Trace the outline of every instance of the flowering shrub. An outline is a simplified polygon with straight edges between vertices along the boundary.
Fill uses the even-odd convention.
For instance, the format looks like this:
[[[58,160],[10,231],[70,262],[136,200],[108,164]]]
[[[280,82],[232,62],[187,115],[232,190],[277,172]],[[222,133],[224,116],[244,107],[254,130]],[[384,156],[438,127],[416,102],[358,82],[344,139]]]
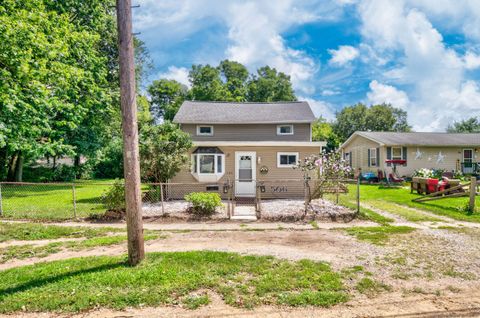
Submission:
[[[326,189],[337,188],[345,188],[344,180],[350,175],[352,171],[346,160],[342,159],[340,153],[335,152],[327,153],[324,152],[319,155],[313,155],[305,158],[304,160],[299,162],[295,168],[303,170],[306,181],[310,178],[311,172],[315,170],[316,174],[316,180],[314,180],[314,188],[310,195],[310,199],[322,197]]]
[[[415,170],[413,174],[413,177],[432,178],[434,174],[432,169],[423,168],[421,169]]]

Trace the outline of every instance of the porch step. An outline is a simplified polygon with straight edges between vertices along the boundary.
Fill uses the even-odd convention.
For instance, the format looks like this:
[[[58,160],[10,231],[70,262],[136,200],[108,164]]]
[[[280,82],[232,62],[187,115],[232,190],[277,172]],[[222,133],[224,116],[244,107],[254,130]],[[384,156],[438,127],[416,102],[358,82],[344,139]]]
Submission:
[[[246,220],[253,221],[257,220],[255,208],[256,207],[248,205],[242,206],[238,206],[237,204],[234,209],[233,216],[230,218],[233,220]]]

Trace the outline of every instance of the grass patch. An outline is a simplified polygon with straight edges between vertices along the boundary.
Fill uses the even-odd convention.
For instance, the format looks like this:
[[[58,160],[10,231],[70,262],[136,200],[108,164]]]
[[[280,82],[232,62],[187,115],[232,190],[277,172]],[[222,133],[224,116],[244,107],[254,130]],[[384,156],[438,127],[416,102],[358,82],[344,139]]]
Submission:
[[[361,206],[360,209],[359,218],[372,221],[382,225],[385,225],[394,222],[394,220],[390,218],[384,216],[370,209]],[[338,204],[353,210],[357,210],[357,206],[356,199],[352,191],[357,191],[354,189],[350,189],[349,193],[345,195],[340,195],[339,197]],[[325,199],[336,203],[336,197],[332,194],[326,194]]]
[[[208,305],[210,302],[210,300],[207,294],[202,294],[204,295],[194,295],[185,297],[182,302],[186,308],[193,310],[198,308],[202,306]]]
[[[56,253],[60,252],[64,243],[58,242],[54,243],[51,243],[44,246],[24,245],[15,246],[11,246],[4,248],[0,249],[0,263],[4,263],[10,260],[15,259],[23,259],[37,257],[41,258]]]
[[[294,306],[308,305],[329,306],[348,300],[339,274],[333,272],[328,264],[304,260],[294,262],[263,256],[242,256],[232,253],[201,251],[193,252],[163,253],[149,253],[142,264],[136,267],[128,267],[125,257],[94,257],[71,259],[16,268],[0,272],[0,313],[8,313],[23,310],[32,312],[37,311],[75,312],[100,307],[119,309],[142,306],[153,306],[176,304],[195,291],[209,289],[221,295],[227,304],[243,307],[252,307],[258,304],[284,304]],[[206,300],[192,301],[197,304]]]
[[[359,280],[355,286],[355,288],[357,291],[370,297],[374,296],[384,291],[388,291],[391,290],[391,287],[383,283],[374,280],[370,278],[365,277],[360,280]]]
[[[404,207],[398,204],[380,200],[372,200],[367,203],[377,209],[385,211],[399,216],[411,222],[435,222],[442,221],[441,219],[437,218],[424,214],[420,212],[417,212],[409,208]]]
[[[120,229],[104,227],[100,228],[80,227],[74,227],[50,225],[46,225],[35,223],[16,223],[0,222],[0,242],[12,240],[41,240],[48,239],[69,238],[92,237],[104,235],[109,232],[125,232],[125,229]]]
[[[318,223],[314,220],[310,222],[310,225],[315,229],[319,229],[319,227]]]
[[[463,210],[465,205],[468,201],[468,197],[450,198],[432,201],[422,202],[413,202],[411,200],[422,196],[415,193],[410,193],[410,187],[398,187],[394,188],[386,187],[380,187],[377,185],[361,185],[360,190],[360,194],[361,202],[368,204],[377,201],[389,202],[421,210],[432,212],[439,215],[450,217],[456,220],[475,222],[480,222],[480,196],[476,196],[476,212],[470,213]],[[356,185],[349,185],[349,192],[345,195],[340,196],[340,202],[345,201],[355,202],[356,192]]]
[[[27,184],[23,185],[11,184],[6,184],[2,185],[2,193],[4,216],[5,218],[28,219],[53,220],[61,220],[73,218],[74,212],[72,187],[71,183],[67,184],[55,184]],[[105,191],[111,187],[112,180],[81,180],[75,182],[75,189],[77,217],[86,217],[92,214],[100,214],[106,211],[101,196]]]
[[[406,226],[379,226],[377,227],[353,227],[344,229],[348,234],[356,237],[357,239],[370,242],[370,243],[378,245],[383,245],[387,243],[389,239],[392,235],[405,234],[410,233],[416,229]]]
[[[92,248],[100,246],[108,246],[120,244],[127,241],[127,235],[118,235],[116,236],[109,236],[89,238],[85,240],[62,242],[55,242],[39,246],[29,245],[31,244],[23,245],[15,245],[0,249],[0,263],[4,263],[13,259],[23,259],[36,257],[40,258],[45,257],[51,254],[59,253],[63,250],[71,250],[78,251]],[[147,234],[143,237],[145,241],[161,238],[165,238],[167,236],[160,236],[156,234]]]

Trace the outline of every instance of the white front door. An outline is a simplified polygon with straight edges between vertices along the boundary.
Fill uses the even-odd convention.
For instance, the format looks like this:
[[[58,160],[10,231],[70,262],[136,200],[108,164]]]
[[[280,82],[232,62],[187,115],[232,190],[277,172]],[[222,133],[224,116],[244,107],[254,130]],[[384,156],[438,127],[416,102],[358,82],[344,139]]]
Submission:
[[[237,196],[254,197],[255,195],[256,163],[256,152],[235,152],[235,195]]]

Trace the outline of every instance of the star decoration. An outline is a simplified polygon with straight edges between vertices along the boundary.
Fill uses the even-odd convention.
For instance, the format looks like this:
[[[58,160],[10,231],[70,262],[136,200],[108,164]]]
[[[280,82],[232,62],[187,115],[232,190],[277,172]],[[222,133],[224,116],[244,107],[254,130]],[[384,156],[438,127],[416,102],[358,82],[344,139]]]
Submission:
[[[437,156],[437,164],[439,163],[443,163],[446,156],[442,154],[441,150]]]
[[[415,153],[415,160],[417,160],[422,159],[423,155],[423,151],[422,153],[418,147]]]

